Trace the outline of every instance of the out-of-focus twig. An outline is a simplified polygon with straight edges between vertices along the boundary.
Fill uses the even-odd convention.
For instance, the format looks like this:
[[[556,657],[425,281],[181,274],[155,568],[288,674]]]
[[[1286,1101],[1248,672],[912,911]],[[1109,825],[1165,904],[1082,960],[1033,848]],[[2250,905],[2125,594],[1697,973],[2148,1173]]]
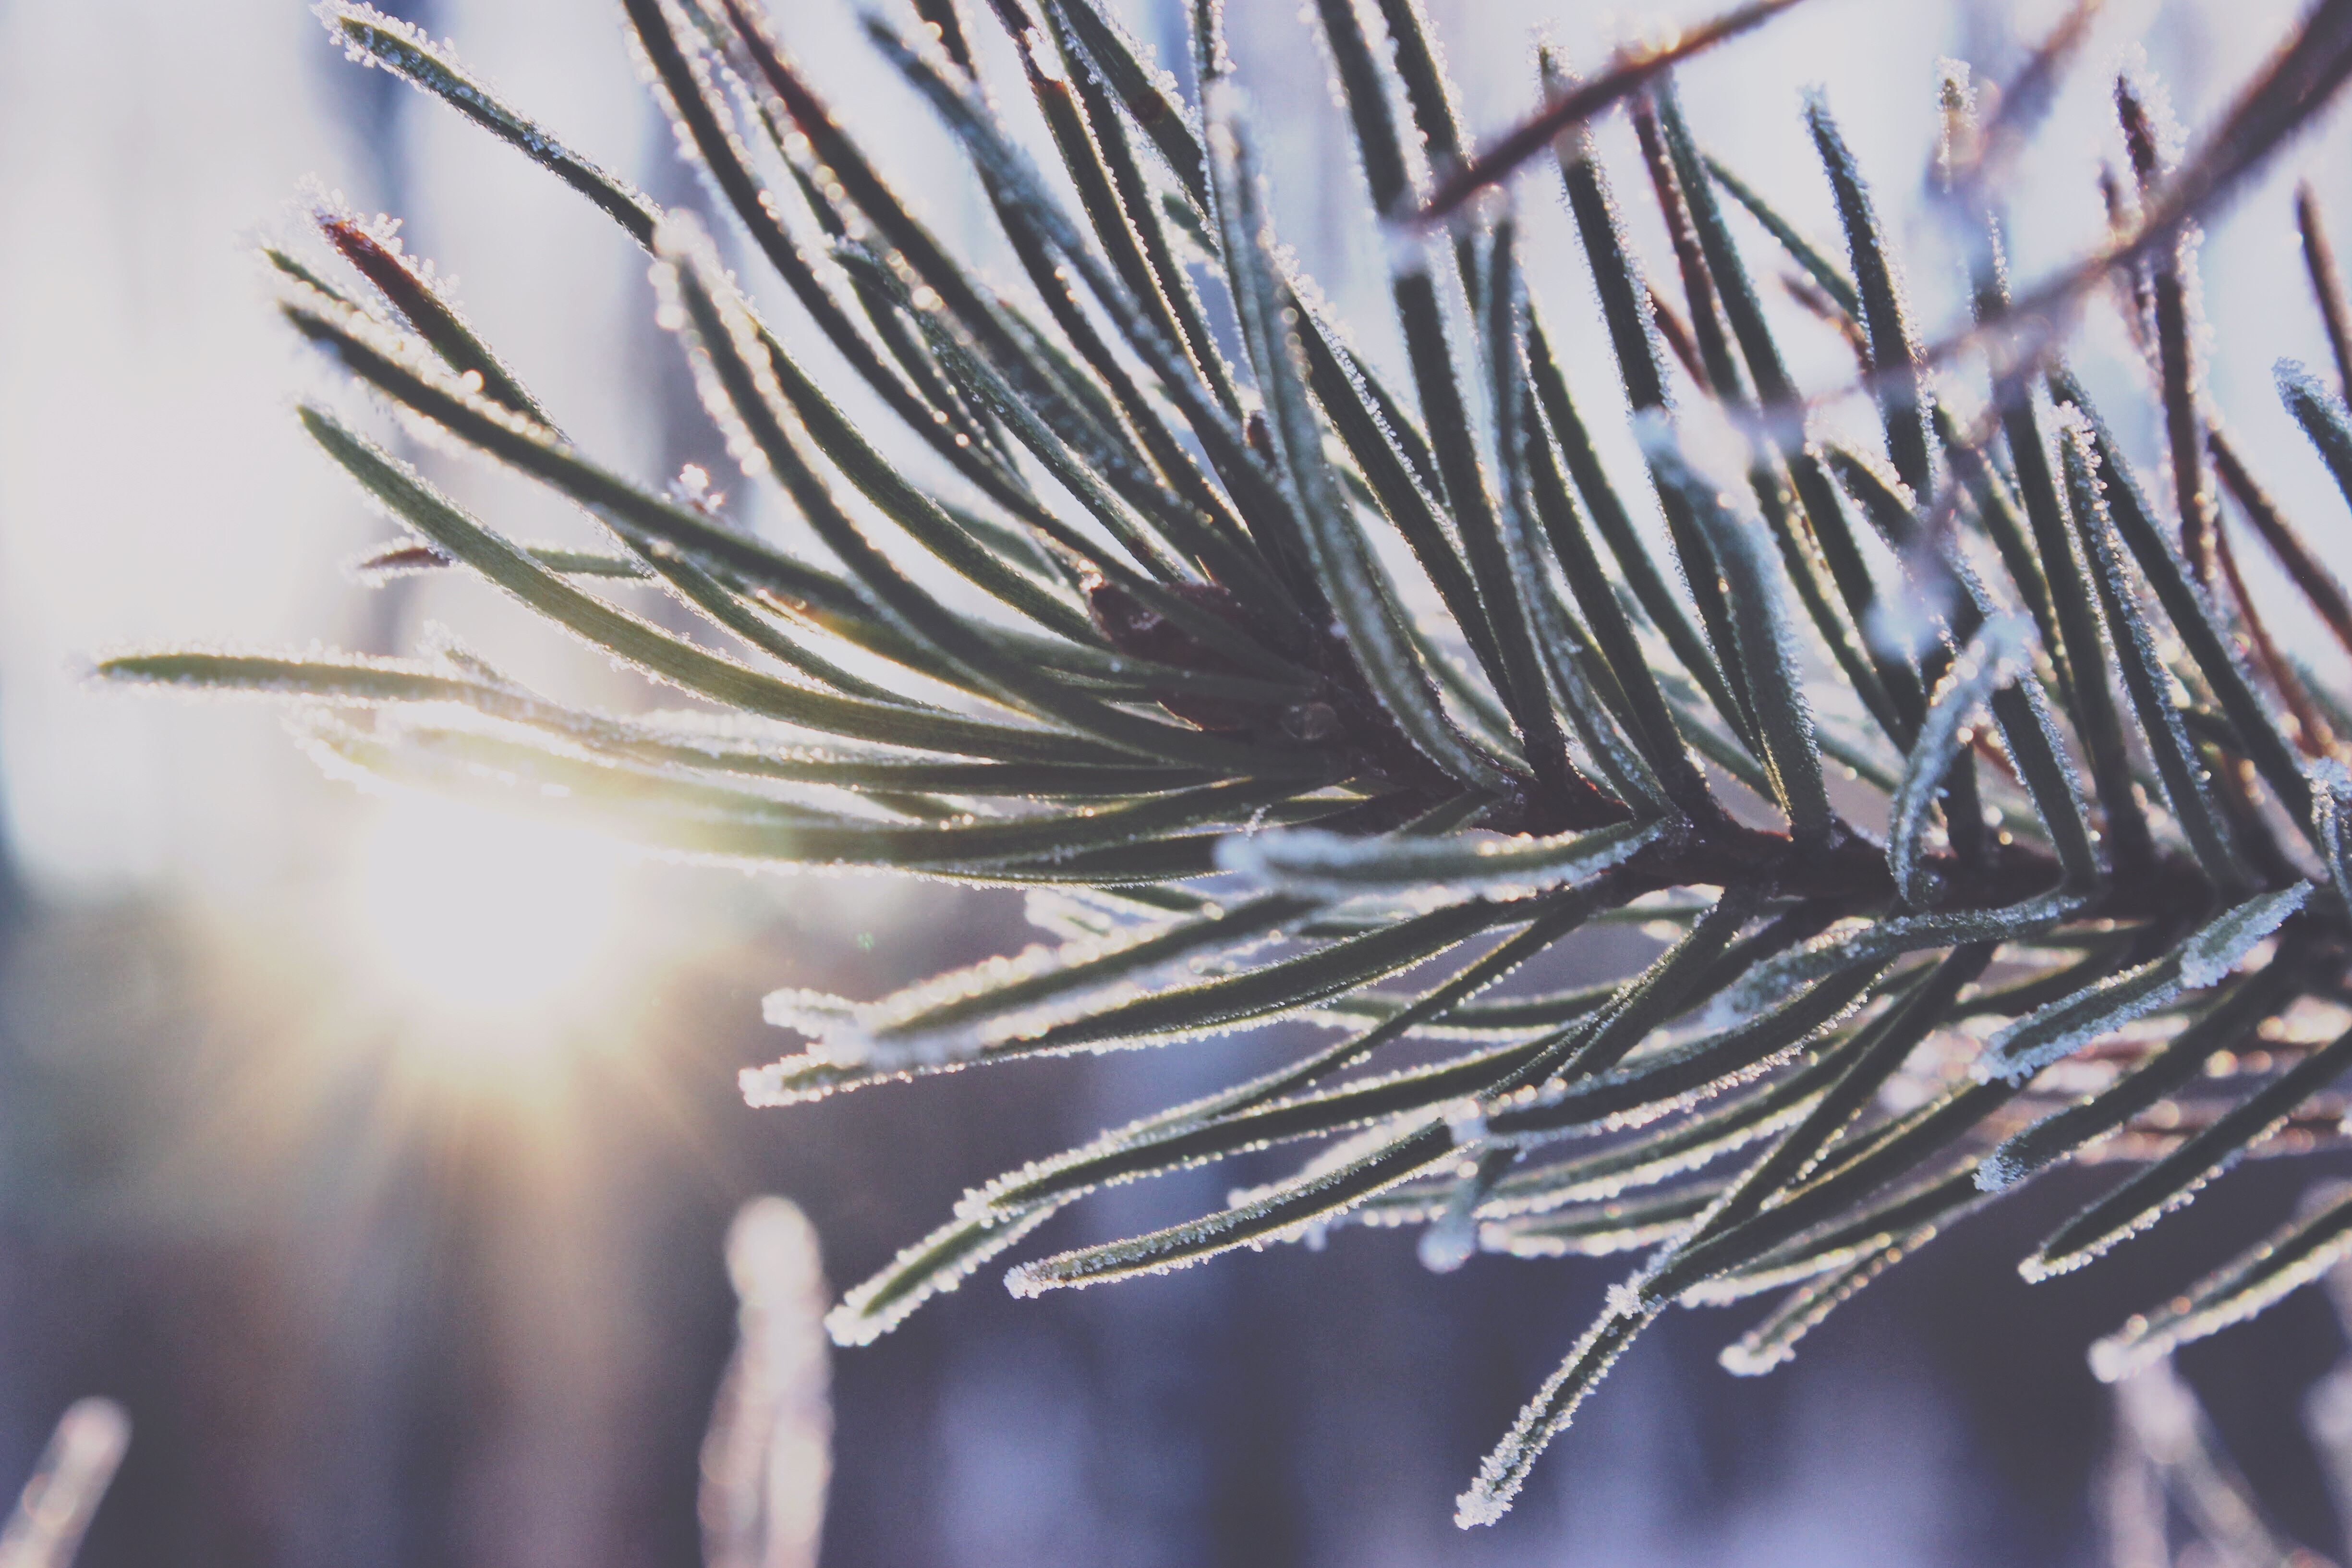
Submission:
[[[2048,113],[2070,63],[2077,56],[2105,0],[2077,0],[2021,66],[1999,89],[1980,123],[1972,123],[1966,137],[1947,143],[1928,183],[1931,194],[1947,200],[1956,198],[1971,206],[1981,204],[1983,193],[2014,164]]]
[[[772,1195],[753,1200],[740,1210],[728,1234],[727,1261],[740,1300],[738,1347],[725,1374],[703,1449],[699,1512],[709,1568],[815,1568],[830,1469],[832,1417],[829,1392],[829,1354],[822,1321],[829,1298],[814,1231],[796,1205]]]
[[[1968,347],[1989,351],[2011,379],[2023,380],[2023,367],[2037,365],[2063,334],[2059,327],[2086,291],[2117,271],[2130,269],[2175,243],[2187,225],[2207,219],[2282,143],[2314,120],[2352,74],[2352,0],[2317,0],[2283,47],[2240,90],[2231,109],[2193,153],[2146,195],[2137,230],[2083,258],[2013,303],[1999,316],[1927,348],[1923,359],[1939,364]]]
[[[68,1568],[122,1458],[130,1439],[131,1423],[122,1406],[109,1398],[90,1397],[78,1401],[65,1412],[5,1526],[0,1528],[0,1568]]]
[[[2283,1537],[2267,1519],[2242,1475],[2221,1448],[2200,1404],[2167,1358],[2116,1384],[2117,1441],[2131,1443],[2146,1455],[2168,1494],[2196,1528],[2205,1545],[2232,1568],[2317,1568],[2325,1561]]]

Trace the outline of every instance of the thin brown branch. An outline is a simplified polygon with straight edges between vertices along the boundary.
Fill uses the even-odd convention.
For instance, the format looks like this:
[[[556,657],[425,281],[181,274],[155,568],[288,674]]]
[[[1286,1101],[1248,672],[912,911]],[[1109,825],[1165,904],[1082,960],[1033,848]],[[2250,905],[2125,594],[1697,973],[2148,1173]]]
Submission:
[[[1858,369],[1867,376],[1872,369],[1868,342],[1858,321],[1832,297],[1811,279],[1798,273],[1785,272],[1778,276],[1780,284],[1798,305],[1837,331],[1855,354]]]
[[[2343,283],[2313,190],[2307,182],[2297,186],[2296,215],[2306,268],[2338,371],[2339,390],[2352,389],[2352,326],[2347,326],[2347,310]]]
[[[2252,476],[2221,431],[2210,430],[2207,442],[2223,487],[2252,524],[2286,573],[2347,653],[2352,655],[2352,601],[2332,574],[2321,563]]]
[[[2132,269],[2112,275],[2117,306],[2134,346],[2151,368],[2160,374],[2154,331],[2155,309],[2150,281],[2143,270]],[[2098,183],[2107,219],[2110,242],[2119,241],[2136,229],[2137,206],[2111,163],[2102,160]]]
[[[353,563],[348,571],[362,580],[444,568],[455,564],[455,560],[437,546],[428,543],[401,542],[380,549]]]
[[[1688,325],[1655,284],[1644,282],[1649,308],[1661,337],[1697,386],[1706,387],[1707,376]]]
[[[2221,572],[2246,632],[2256,665],[2281,699],[2295,725],[2297,744],[2306,756],[2316,758],[2332,754],[2333,738],[2310,695],[2277,647],[2243,579],[2225,528],[2216,526],[2211,537]]]
[[[1716,289],[1702,250],[1690,209],[1664,142],[1654,101],[1646,95],[1637,95],[1628,106],[1639,145],[1675,252],[1689,310],[1689,341],[1694,352],[1685,362],[1692,364],[1695,379],[1722,400],[1738,402],[1742,396],[1718,309]]]
[[[1445,179],[1412,219],[1423,227],[1440,223],[1483,190],[1502,182],[1552,144],[1556,137],[1637,91],[1676,65],[1764,23],[1802,0],[1752,0],[1658,47],[1621,54],[1608,72],[1591,81],[1570,88]]]

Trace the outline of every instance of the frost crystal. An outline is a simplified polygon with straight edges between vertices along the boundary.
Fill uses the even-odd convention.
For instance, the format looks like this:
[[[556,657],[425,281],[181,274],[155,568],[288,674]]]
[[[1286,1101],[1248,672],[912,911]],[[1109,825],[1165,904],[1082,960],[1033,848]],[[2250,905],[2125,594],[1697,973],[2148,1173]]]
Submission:
[[[820,1055],[835,1063],[888,1069],[914,1065],[936,1066],[969,1058],[997,1046],[1035,1037],[1054,1026],[1153,992],[1173,980],[1198,980],[1200,965],[1213,958],[1229,959],[1265,942],[1309,910],[1306,905],[1276,897],[1223,911],[1213,906],[1192,919],[1118,930],[1056,946],[1033,945],[1016,956],[992,958],[969,969],[943,973],[874,1004],[856,1004],[823,993],[792,989],[776,991],[762,1001],[765,1021],[811,1036]]]
[[[1838,1307],[1898,1260],[1905,1251],[1931,1234],[1931,1230],[1901,1241],[1870,1248],[1822,1280],[1802,1289],[1757,1328],[1719,1352],[1718,1361],[1725,1370],[1737,1376],[1760,1376],[1792,1359],[1797,1342]]]
[[[2033,936],[2059,922],[2082,902],[2080,896],[2061,889],[2000,909],[1900,916],[1828,933],[1759,965],[1724,994],[1709,1010],[1707,1023],[1718,1027],[1749,1016],[1786,997],[1792,990],[1860,964],[1880,962],[1908,952],[1965,942],[2014,941]]]
[[[870,1343],[893,1329],[932,1296],[957,1289],[975,1269],[1019,1242],[1055,1212],[1055,1205],[1046,1205],[1020,1215],[992,1215],[986,1221],[956,1220],[901,1253],[887,1270],[849,1292],[824,1321],[835,1343],[846,1347]]]
[[[2179,951],[2181,985],[2189,990],[2204,989],[2228,975],[2261,941],[2272,933],[2288,918],[2301,909],[2312,889],[2310,882],[2299,882],[2285,889],[2251,899],[2206,925],[2186,941]]]
[[[2170,1002],[2180,993],[2178,957],[2167,957],[2111,976],[2047,1005],[1996,1032],[1970,1070],[1980,1082],[1999,1079],[2020,1085],[2046,1066],[2069,1055],[2095,1039]]]
[[[2095,1343],[2089,1353],[2090,1365],[2100,1381],[2114,1383],[2148,1367],[2183,1345],[2256,1316],[2283,1297],[2320,1277],[2352,1251],[2352,1189],[2339,1187],[2322,1194],[2306,1216],[2291,1223],[2158,1310],[2132,1317],[2119,1331]]]
[[[1945,776],[1965,744],[1964,734],[1997,689],[2013,681],[2031,658],[2033,628],[2026,617],[2011,615],[1991,621],[1982,627],[1950,668],[1937,691],[1889,808],[1888,851],[1890,872],[1905,900],[1916,907],[1929,903],[1932,891],[1921,858],[1927,817]]]
[[[1669,833],[1668,823],[1612,826],[1554,837],[1455,839],[1391,837],[1366,840],[1308,828],[1227,837],[1218,847],[1219,868],[1249,877],[1261,884],[1324,898],[1405,891],[1441,900],[1476,896],[1521,896],[1580,882],[1624,861]]]
[[[1472,1486],[1457,1499],[1455,1522],[1462,1528],[1495,1524],[1507,1512],[1541,1451],[1568,1426],[1581,1401],[1610,1369],[1633,1337],[1663,1310],[1663,1304],[1641,1301],[1622,1285],[1612,1291],[1610,1310],[1588,1332],[1524,1409],[1509,1433],[1484,1462]]]
[[[2352,911],[2352,772],[2340,762],[2331,758],[2313,763],[2308,770],[2314,791],[2315,824],[2331,882],[2347,910]]]
[[[1935,644],[1950,606],[1925,590],[1918,579],[1908,574],[1874,598],[1864,619],[1864,631],[1874,652],[1913,662]]]
[[[1994,1034],[1970,1071],[1982,1082],[1997,1078],[2016,1084],[2101,1037],[2166,1005],[2185,991],[2205,989],[2228,975],[2257,944],[2303,905],[2312,885],[2299,882],[2288,889],[2250,899],[2201,927],[2173,953],[2103,980],[2039,1009]]]

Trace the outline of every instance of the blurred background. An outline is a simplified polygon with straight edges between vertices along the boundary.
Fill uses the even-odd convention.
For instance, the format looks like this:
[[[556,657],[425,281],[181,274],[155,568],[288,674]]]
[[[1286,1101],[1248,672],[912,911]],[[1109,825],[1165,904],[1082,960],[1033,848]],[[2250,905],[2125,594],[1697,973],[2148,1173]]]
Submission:
[[[757,878],[647,861],[530,826],[355,792],[318,774],[267,707],[128,699],[84,684],[89,657],[131,641],[401,651],[453,634],[530,679],[624,710],[657,695],[456,576],[365,589],[342,566],[388,531],[298,437],[290,400],[335,383],[274,325],[251,248],[322,192],[400,218],[491,340],[592,451],[656,481],[697,463],[737,489],[652,312],[644,258],[585,204],[388,76],[348,63],[298,0],[0,2],[0,1488],[29,1474],[60,1411],[89,1393],[121,1401],[134,1436],[81,1561],[111,1564],[693,1564],[699,1452],[738,1326],[723,1239],[739,1204],[777,1193],[808,1214],[837,1289],[934,1225],[965,1186],[1296,1047],[1277,1034],[957,1077],[785,1112],[742,1109],[735,1072],[792,1048],[757,1016],[763,991],[811,984],[860,998],[1029,941],[1018,898],[875,879]],[[1364,1231],[1110,1289],[1016,1304],[986,1274],[876,1346],[836,1356],[825,1564],[2067,1564],[2133,1561],[2115,1523],[2134,1447],[2082,1361],[2087,1341],[2208,1268],[2280,1213],[2308,1172],[2258,1163],[2089,1279],[2024,1287],[2011,1263],[2085,1188],[2063,1177],[1963,1226],[1854,1302],[1768,1381],[1734,1382],[1713,1361],[1741,1320],[1676,1313],[1630,1354],[1499,1530],[1456,1535],[1451,1498],[1624,1265],[1477,1258],[1456,1275],[1424,1273],[1406,1236]],[[1817,0],[1684,75],[1696,130],[1812,233],[1838,232],[1798,114],[1801,88],[1823,85],[1912,259],[1907,287],[1931,335],[1957,322],[1961,285],[1921,207],[1940,56],[2003,79],[2057,17],[2054,4]],[[2268,387],[2274,357],[2325,358],[2302,276],[2288,193],[2299,176],[2352,222],[2352,143],[2341,111],[2302,139],[2213,226],[2201,252],[2211,395],[2288,510],[2352,574],[2352,528]],[[2212,115],[2294,19],[2294,0],[2115,0],[2011,189],[2018,275],[2031,280],[2099,239],[2098,165],[2120,150],[2105,95],[2118,64],[2144,61],[2189,127]],[[552,129],[663,200],[714,210],[637,84],[614,8],[574,0],[413,0],[402,6]],[[1392,362],[1383,245],[1364,209],[1311,21],[1274,0],[1233,0],[1232,41],[1265,131],[1279,228],[1373,357]],[[2346,1555],[2326,1420],[2315,1441],[2302,1402],[2346,1346],[2325,1296],[2312,1291],[2183,1355],[2181,1371],[2281,1529],[2334,1561]],[[856,37],[853,0],[794,0],[779,26],[886,169],[1000,280],[1014,279],[950,144]],[[1530,108],[1539,32],[1584,68],[1705,7],[1558,0],[1430,0],[1470,122],[1491,132]],[[1554,183],[1530,174],[1517,191],[1533,285],[1598,409],[1614,384]],[[1109,1194],[1057,1224],[1055,1248],[1202,1213],[1255,1170],[1224,1167]],[[467,460],[425,453],[436,479],[524,537],[584,537],[561,507]],[[2076,363],[2143,458],[2156,449],[2119,316],[2095,308]],[[1129,29],[1184,74],[1179,0],[1119,0]],[[1792,346],[1818,385],[1840,379],[1845,349],[1825,331]],[[1653,216],[1629,202],[1638,245],[1665,256]]]

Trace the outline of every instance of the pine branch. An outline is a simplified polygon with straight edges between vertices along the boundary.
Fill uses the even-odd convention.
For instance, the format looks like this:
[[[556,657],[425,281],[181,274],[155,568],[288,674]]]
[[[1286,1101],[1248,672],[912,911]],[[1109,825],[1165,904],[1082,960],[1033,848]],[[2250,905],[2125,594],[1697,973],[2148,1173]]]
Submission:
[[[1191,7],[1201,100],[1188,102],[1093,0],[993,0],[1022,76],[1005,83],[955,5],[920,0],[911,38],[870,21],[870,42],[951,136],[1026,285],[997,289],[915,214],[787,47],[793,19],[741,0],[621,0],[656,97],[754,255],[900,429],[857,423],[719,264],[711,237],[576,154],[436,43],[362,5],[329,0],[319,16],[352,56],[392,69],[574,189],[654,257],[655,309],[747,483],[771,483],[822,547],[805,558],[605,461],[563,433],[420,260],[346,214],[319,214],[322,254],[266,250],[282,318],[411,429],[519,473],[579,509],[604,535],[593,549],[522,543],[435,489],[394,449],[312,405],[302,425],[398,528],[362,578],[455,570],[728,722],[597,712],[527,688],[453,647],[414,660],[163,648],[100,659],[108,680],[293,701],[304,743],[329,771],[583,822],[665,851],[759,867],[855,866],[1028,890],[1048,943],[872,1001],[780,991],[765,1014],[804,1045],[742,1083],[751,1103],[782,1106],[985,1063],[1155,1046],[1288,1020],[1335,1032],[1293,1058],[990,1182],[832,1314],[837,1340],[867,1342],[1097,1190],[1278,1145],[1307,1153],[1300,1169],[1182,1225],[1013,1265],[1015,1293],[1087,1285],[1362,1223],[1424,1226],[1422,1258],[1647,1254],[1464,1494],[1459,1519],[1491,1523],[1622,1349],[1665,1308],[1792,1292],[1724,1353],[1737,1373],[1777,1365],[1842,1303],[1959,1218],[2045,1170],[2120,1147],[2153,1157],[2025,1260],[2033,1278],[2092,1263],[2288,1128],[2300,1146],[2343,1147],[2314,1107],[2352,1059],[2341,1013],[2352,988],[2352,775],[2326,756],[2352,706],[2271,636],[2214,509],[2205,467],[2347,649],[2352,605],[2242,464],[2197,390],[2188,237],[2352,75],[2352,0],[2323,0],[2176,168],[2135,85],[2117,94],[2137,195],[2113,181],[2110,244],[2012,299],[1997,197],[2095,7],[2074,7],[1979,123],[1962,72],[1944,82],[1932,194],[1969,276],[1974,319],[1923,350],[1889,225],[1823,103],[1805,110],[1845,241],[1833,261],[1700,144],[1670,69],[1790,5],[1761,0],[1578,84],[1545,52],[1542,105],[1485,154],[1469,155],[1436,44],[1413,0],[1318,0],[1373,218],[1391,226],[1401,377],[1360,354],[1280,245],[1214,0]],[[2257,1310],[2309,1279],[2352,1235],[2340,1200],[2257,1247],[2094,1351],[2105,1376]],[[2168,434],[2167,485],[2144,487],[2062,358],[2073,304],[2115,277],[2147,301],[2146,408]],[[1508,205],[1469,199],[1553,150],[1613,363],[1567,364],[1528,290]],[[1754,218],[1812,310],[1853,342],[1876,426],[1857,441],[1791,370],[1724,195]],[[1624,105],[1675,254],[1657,275],[1634,253],[1587,122]],[[2291,362],[2279,390],[2352,504],[2352,411]],[[1661,952],[1604,984],[1562,986],[1563,943],[1608,924],[1669,931]],[[1614,376],[1644,452],[1637,485],[1612,472],[1570,386]],[[2308,193],[2297,211],[2331,353],[2344,371],[2341,290]],[[1980,422],[1954,414],[1963,345],[1992,350]],[[631,614],[616,591],[666,591],[710,645]],[[1047,135],[1024,147],[992,105],[1027,91]],[[2198,1117],[2158,1128],[2150,1110],[2197,1083]],[[1669,398],[1661,331],[1692,376]],[[1719,475],[1703,426],[1740,443]]]

